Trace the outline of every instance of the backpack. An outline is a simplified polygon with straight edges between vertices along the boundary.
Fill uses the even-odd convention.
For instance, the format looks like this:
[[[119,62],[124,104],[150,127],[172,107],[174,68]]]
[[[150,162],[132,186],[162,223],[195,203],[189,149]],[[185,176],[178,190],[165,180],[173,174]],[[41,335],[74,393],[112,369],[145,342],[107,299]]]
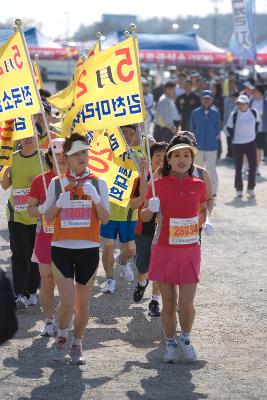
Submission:
[[[237,121],[238,111],[236,110],[233,114],[233,128],[227,127],[228,134],[229,133],[231,138],[233,138],[235,130],[236,123]],[[253,115],[255,119],[255,132],[257,132],[259,122],[258,124],[257,119],[257,113],[255,109],[250,109],[250,110]]]
[[[0,269],[0,313],[1,317],[0,332],[0,345],[6,341],[12,338],[16,332],[18,328],[18,324],[15,310],[16,308],[13,293],[12,286],[10,281],[7,277],[4,271]]]

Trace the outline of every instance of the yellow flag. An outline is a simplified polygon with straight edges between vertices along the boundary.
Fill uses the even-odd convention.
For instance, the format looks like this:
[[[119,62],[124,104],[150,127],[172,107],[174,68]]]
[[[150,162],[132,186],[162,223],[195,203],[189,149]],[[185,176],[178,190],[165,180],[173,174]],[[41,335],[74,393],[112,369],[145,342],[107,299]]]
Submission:
[[[123,207],[127,207],[129,203],[130,198],[134,181],[138,175],[137,172],[118,165],[113,162],[112,150],[111,150],[108,136],[104,135],[100,135],[91,142],[89,153],[89,167],[91,172],[98,177],[102,177],[106,180],[109,191],[109,199],[110,201]]]
[[[125,143],[122,137],[120,132],[118,128],[108,129],[107,132],[110,144],[111,149],[113,153],[113,157],[120,157],[120,155],[128,151]]]
[[[13,121],[11,120],[7,121],[5,121],[1,123],[0,124],[0,179],[2,179],[4,173],[7,167],[12,165],[13,141],[12,143]]]
[[[38,89],[42,89],[44,88],[41,75],[38,62],[36,60],[33,65],[33,69],[35,78],[38,88]]]
[[[4,121],[25,115],[31,115],[40,112],[40,107],[31,72],[20,32],[15,32],[12,36],[0,49],[0,121]]]
[[[134,38],[130,37],[122,42],[95,55],[95,56],[88,59],[81,69],[75,82],[74,95],[73,102],[76,108],[83,107],[81,111],[82,118],[86,121],[88,128],[92,130],[110,128],[135,123],[143,122],[145,118],[142,97],[142,89],[139,84],[139,67],[138,60],[135,55],[134,42]]]
[[[50,104],[60,110],[66,111],[71,108],[72,108],[74,104],[73,101],[75,82],[83,66],[86,59],[86,57],[82,56],[84,57],[80,57],[76,64],[73,75],[73,78],[69,85],[64,89],[49,97],[48,100]],[[99,52],[99,47],[98,43],[96,43],[92,51],[88,55],[88,57],[90,57],[98,52]],[[76,115],[82,107],[80,107],[76,109]]]
[[[29,137],[34,136],[35,132],[31,116],[27,116],[23,117],[19,117],[15,119],[14,120],[14,127],[12,136],[12,140],[14,141]]]

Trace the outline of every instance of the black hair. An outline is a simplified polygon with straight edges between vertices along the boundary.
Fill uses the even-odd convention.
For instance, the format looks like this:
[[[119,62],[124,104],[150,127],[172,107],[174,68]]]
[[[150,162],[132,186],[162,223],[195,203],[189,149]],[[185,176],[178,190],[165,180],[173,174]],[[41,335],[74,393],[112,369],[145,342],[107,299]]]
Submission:
[[[40,96],[46,98],[51,96],[51,92],[45,89],[40,88],[39,90]]]
[[[176,87],[176,83],[170,80],[166,82],[164,86],[165,91],[166,89]]]
[[[81,141],[87,144],[88,144],[88,139],[84,136],[77,133],[74,133],[67,137],[63,145],[63,150],[65,155],[71,148],[73,142],[77,141]]]
[[[255,89],[261,93],[263,96],[265,92],[265,89],[263,85],[256,85]]]
[[[51,115],[52,109],[51,111],[51,107],[50,105],[45,97],[41,97],[41,99],[44,109],[47,114]]]
[[[172,139],[168,146],[166,150],[166,154],[165,154],[163,166],[162,171],[162,176],[168,176],[170,173],[170,167],[168,163],[168,158],[170,158],[171,152],[170,155],[167,155],[168,151],[174,146],[178,144],[186,144],[193,147],[194,145],[192,141],[188,136],[179,135],[175,135]],[[194,155],[192,151],[193,150],[190,150],[192,158],[192,162],[190,167],[188,171],[189,176],[191,176],[193,172],[194,166]]]
[[[52,150],[50,149],[49,148],[45,154],[45,159],[47,166],[48,164],[49,169],[52,169],[53,167],[53,165],[49,157],[50,156],[52,156]]]
[[[177,133],[181,136],[188,137],[192,142],[195,147],[197,146],[197,143],[196,138],[194,134],[195,133],[193,133],[189,131],[180,131]]]
[[[136,126],[137,128],[136,124],[130,124],[128,125],[124,125],[120,127],[123,128],[130,128],[136,131]]]
[[[150,148],[150,154],[152,160],[153,155],[157,152],[166,151],[166,149],[168,145],[166,142],[155,142],[157,143],[153,143]]]
[[[231,96],[233,97],[237,97],[235,98],[239,97],[240,93],[238,91],[234,91],[236,92],[233,92]]]

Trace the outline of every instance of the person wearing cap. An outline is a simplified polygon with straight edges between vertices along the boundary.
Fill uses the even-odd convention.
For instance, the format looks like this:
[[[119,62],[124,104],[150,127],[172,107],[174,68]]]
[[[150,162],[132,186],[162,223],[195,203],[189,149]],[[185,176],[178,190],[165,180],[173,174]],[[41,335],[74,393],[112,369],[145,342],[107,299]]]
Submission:
[[[266,101],[264,97],[265,89],[263,85],[256,85],[250,105],[251,108],[257,110],[260,119],[258,129],[256,133],[257,160],[257,170],[256,175],[260,177],[260,166],[264,155],[265,143],[266,145],[267,128],[266,123],[263,122],[267,120],[267,110]]]
[[[46,189],[54,177],[57,176],[57,171],[54,158],[52,154],[52,147],[56,158],[61,175],[67,173],[68,165],[67,160],[63,152],[63,145],[65,141],[63,138],[52,139],[50,146],[45,154],[46,163],[50,169],[42,175],[36,176],[33,180],[29,194],[28,207],[29,214],[33,217],[38,217],[32,261],[38,263],[41,280],[40,293],[39,291],[40,302],[44,316],[44,326],[41,335],[44,336],[54,336],[56,333],[56,324],[54,316],[54,293],[55,283],[52,271],[51,248],[51,242],[54,228],[52,224],[48,225],[45,220],[44,215],[46,208],[45,204],[46,196],[44,185],[44,179],[45,181]]]
[[[35,114],[34,117],[35,126],[38,134],[38,144],[40,149],[46,150],[49,146],[49,140],[47,132],[46,125],[44,119],[43,114],[39,113],[41,114]],[[52,121],[52,116],[51,107],[46,98],[45,97],[41,97],[42,102],[45,112],[45,117],[48,125],[49,127]],[[51,130],[50,132],[51,140],[57,138],[59,138],[59,135]]]
[[[236,191],[236,198],[242,198],[243,194],[243,188],[242,169],[245,155],[247,157],[249,169],[248,179],[247,192],[249,198],[254,198],[255,194],[254,190],[256,183],[256,169],[257,165],[256,156],[256,134],[259,122],[259,113],[254,109],[250,109],[249,104],[249,98],[245,95],[240,95],[237,99],[236,104],[238,109],[230,114],[227,125],[227,129],[232,138],[235,166],[235,180],[234,184]]]
[[[100,223],[107,224],[109,217],[108,190],[106,181],[91,174],[88,165],[89,156],[88,151],[89,147],[87,138],[74,132],[70,137],[67,137],[63,146],[63,150],[69,162],[69,168],[66,174],[60,178],[64,191],[62,193],[59,177],[55,177],[49,185],[45,203],[46,207],[45,216],[47,223],[54,222],[54,231],[51,246],[52,267],[59,293],[60,301],[58,324],[58,334],[54,345],[51,351],[51,358],[55,361],[64,361],[68,349],[68,338],[69,328],[74,315],[74,338],[71,345],[70,354],[71,359],[74,364],[85,364],[85,358],[82,351],[82,341],[88,321],[89,303],[99,262],[100,230]]]
[[[103,293],[107,293],[114,294],[118,284],[114,278],[114,266],[115,262],[114,257],[115,241],[119,236],[120,248],[120,253],[116,260],[116,264],[121,270],[121,275],[125,281],[130,282],[134,280],[134,274],[131,265],[131,259],[136,255],[135,236],[135,232],[138,216],[138,211],[131,209],[130,200],[127,206],[123,207],[112,202],[110,202],[110,215],[108,223],[104,225],[101,225],[101,236],[103,239],[103,248],[102,259],[103,265],[107,278],[102,289]],[[123,126],[122,125],[121,129],[127,143],[131,148],[137,135],[136,126],[132,124]]]
[[[176,98],[176,99],[175,103],[178,111],[181,116],[181,130],[189,130],[191,112],[196,108],[200,106],[201,102],[200,103],[200,98],[197,94],[193,93],[192,86],[192,82],[189,78],[185,81],[184,88],[184,93]]]
[[[163,304],[161,315],[166,342],[166,352],[163,358],[163,362],[173,362],[182,361],[191,362],[197,359],[196,353],[191,343],[191,332],[195,314],[193,303],[200,272],[200,258],[199,227],[205,223],[207,208],[205,183],[199,179],[192,176],[194,165],[194,160],[197,150],[189,138],[177,135],[168,146],[164,161],[161,179],[155,181],[155,189],[156,197],[152,197],[152,187],[149,187],[144,207],[141,212],[141,221],[146,222],[151,220],[156,212],[158,223],[152,245],[148,276],[150,280],[158,282]],[[179,286],[179,320],[181,328],[181,333],[177,341],[176,337],[177,286]]]
[[[219,111],[212,107],[213,99],[213,93],[209,90],[204,90],[202,93],[201,102],[201,106],[192,111],[190,119],[190,129],[195,135],[199,152],[196,157],[196,163],[206,168],[211,179],[212,185],[213,196],[216,197],[218,188],[218,177],[216,167],[218,145],[218,141],[220,137],[221,119]]]
[[[159,101],[156,106],[154,124],[155,122],[154,131],[154,137],[157,142],[165,141],[165,142],[169,143],[170,141],[177,132],[178,125],[180,120],[180,116],[175,105],[176,93],[176,85],[173,81],[168,81],[164,87],[164,94],[160,97]]]
[[[37,305],[37,299],[36,293],[40,283],[40,276],[37,264],[31,261],[32,254],[34,246],[37,218],[36,216],[31,216],[28,211],[28,201],[31,185],[34,177],[40,175],[41,171],[40,161],[36,145],[36,141],[34,137],[29,137],[20,140],[21,149],[13,153],[12,158],[12,165],[6,169],[1,182],[1,185],[4,190],[11,188],[6,210],[8,225],[11,255],[12,275],[17,308],[27,309],[29,305]],[[44,154],[40,151],[40,156],[44,172],[48,169],[45,160]]]

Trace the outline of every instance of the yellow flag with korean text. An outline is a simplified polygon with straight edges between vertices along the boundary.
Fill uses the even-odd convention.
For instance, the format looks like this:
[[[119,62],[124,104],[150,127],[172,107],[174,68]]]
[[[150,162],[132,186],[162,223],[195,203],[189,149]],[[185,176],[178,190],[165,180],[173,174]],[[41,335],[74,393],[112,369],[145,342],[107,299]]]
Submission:
[[[39,64],[36,60],[33,64],[33,69],[36,82],[37,83],[38,89],[43,89],[44,87],[40,71]]]
[[[74,105],[73,100],[75,86],[75,82],[78,78],[80,72],[87,58],[84,56],[80,57],[75,66],[72,80],[68,86],[64,89],[49,97],[48,100],[50,104],[60,110],[65,111],[67,114]],[[98,53],[99,51],[99,46],[98,41],[94,46],[92,50],[88,55],[88,58]],[[77,114],[82,107],[82,106],[75,110],[73,114]]]
[[[15,119],[14,120],[14,125],[13,129],[12,140],[14,141],[29,137],[34,136],[35,132],[31,116],[27,116],[23,117],[19,117]]]
[[[113,157],[108,136],[105,134],[94,138],[90,145],[89,156],[89,167],[91,172],[96,176],[104,178],[107,183],[109,194],[109,198],[110,202],[117,204],[123,207],[128,207],[134,181],[138,175],[137,171],[125,168],[125,165],[123,166],[118,165],[113,162]]]
[[[0,121],[4,121],[23,116],[35,114],[40,112],[40,106],[29,64],[24,47],[21,35],[19,31],[13,34],[10,39],[6,41],[0,49]]]
[[[1,123],[0,124],[0,178],[1,180],[4,173],[4,172],[7,167],[12,165],[13,142],[12,140],[13,126],[13,120],[8,120],[10,121],[5,121]]]
[[[75,81],[75,85],[73,103],[77,109],[83,107],[84,118],[89,129],[93,130],[98,129],[106,129],[129,124],[143,122],[145,117],[145,111],[143,105],[143,97],[142,88],[139,81],[139,63],[138,58],[135,53],[134,38],[130,37],[122,42],[103,51],[88,59],[81,69]]]

